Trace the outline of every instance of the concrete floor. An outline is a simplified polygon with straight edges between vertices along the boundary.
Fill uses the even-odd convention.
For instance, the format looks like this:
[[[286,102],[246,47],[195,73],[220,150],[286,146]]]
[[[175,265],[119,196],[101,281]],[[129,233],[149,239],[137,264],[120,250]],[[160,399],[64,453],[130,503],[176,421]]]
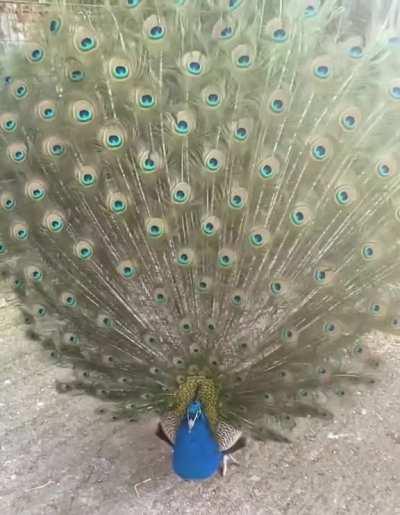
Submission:
[[[217,477],[207,482],[198,484],[182,481],[170,472],[168,448],[154,436],[155,421],[151,420],[136,424],[105,421],[93,412],[98,402],[90,398],[63,396],[56,393],[53,386],[54,380],[63,371],[48,364],[40,348],[33,342],[26,341],[15,329],[12,309],[2,307],[1,312],[2,336],[0,340],[0,446],[0,515],[85,514],[123,515],[128,514],[264,514],[329,515],[334,514],[391,515],[400,513],[400,346],[394,339],[375,337],[375,344],[386,360],[383,380],[374,389],[356,395],[352,404],[337,413],[337,419],[328,424],[305,420],[291,445],[251,442],[245,450],[237,454],[241,466],[231,467],[226,478]]]

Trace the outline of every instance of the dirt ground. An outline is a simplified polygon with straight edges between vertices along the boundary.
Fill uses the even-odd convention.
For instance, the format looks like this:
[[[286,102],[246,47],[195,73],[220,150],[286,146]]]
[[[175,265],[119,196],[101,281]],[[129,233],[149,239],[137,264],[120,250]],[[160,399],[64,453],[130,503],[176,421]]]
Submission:
[[[331,515],[335,514],[389,515],[400,514],[400,344],[393,339],[374,335],[374,344],[386,360],[382,381],[371,390],[357,393],[351,403],[343,409],[339,409],[334,422],[324,423],[306,420],[295,433],[292,445],[250,442],[246,449],[236,454],[240,464],[229,469],[227,478],[216,477],[204,483],[183,482],[170,471],[168,447],[154,436],[155,419],[137,424],[105,421],[93,412],[98,402],[90,398],[57,395],[53,382],[63,371],[49,364],[40,348],[15,331],[14,310],[2,307],[1,312],[0,365],[0,511],[1,515],[84,514],[118,515],[135,514],[256,514]]]

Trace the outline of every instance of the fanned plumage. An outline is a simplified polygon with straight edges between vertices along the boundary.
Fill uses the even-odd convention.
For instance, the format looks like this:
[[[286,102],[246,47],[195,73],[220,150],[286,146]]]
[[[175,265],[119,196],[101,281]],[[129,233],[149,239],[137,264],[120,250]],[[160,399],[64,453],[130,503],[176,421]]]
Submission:
[[[376,1],[371,7],[355,1],[319,0],[112,0],[101,2],[1,3],[0,165],[1,169],[1,261],[4,272],[19,295],[31,335],[41,341],[59,363],[73,363],[75,380],[58,386],[60,391],[78,389],[116,403],[118,415],[133,418],[152,411],[179,421],[193,398],[200,399],[214,432],[235,426],[227,441],[233,444],[244,430],[259,438],[285,439],[297,416],[325,417],[355,383],[373,383],[379,360],[363,344],[363,336],[373,329],[397,333],[400,327],[400,305],[392,287],[399,281],[400,208],[398,139],[400,135],[400,28],[397,2]]]

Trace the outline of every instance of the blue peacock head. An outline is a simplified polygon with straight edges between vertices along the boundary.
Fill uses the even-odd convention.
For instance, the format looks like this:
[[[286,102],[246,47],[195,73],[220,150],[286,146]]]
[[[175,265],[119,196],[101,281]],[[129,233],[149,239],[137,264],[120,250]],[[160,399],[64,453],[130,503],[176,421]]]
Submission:
[[[200,423],[202,422],[203,413],[202,412],[202,407],[201,403],[197,400],[194,400],[194,401],[190,403],[187,409],[186,414],[186,418],[188,427],[190,433],[197,421]]]

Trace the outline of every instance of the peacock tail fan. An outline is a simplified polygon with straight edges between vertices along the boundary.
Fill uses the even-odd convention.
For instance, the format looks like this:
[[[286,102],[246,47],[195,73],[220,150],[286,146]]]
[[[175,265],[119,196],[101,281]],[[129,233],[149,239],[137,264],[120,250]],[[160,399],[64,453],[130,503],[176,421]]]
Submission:
[[[299,416],[327,417],[356,385],[373,383],[379,359],[364,345],[365,334],[374,329],[395,333],[400,330],[400,302],[390,288],[399,281],[400,173],[400,35],[398,2],[376,0],[370,8],[355,0],[112,0],[76,2],[61,1],[0,3],[0,174],[0,259],[4,280],[17,292],[31,338],[42,343],[59,365],[73,364],[75,380],[57,385],[60,391],[81,391],[112,401],[119,416],[134,419],[147,412],[184,414],[185,407],[198,392],[214,429],[218,419],[248,431],[256,437],[281,439]]]

